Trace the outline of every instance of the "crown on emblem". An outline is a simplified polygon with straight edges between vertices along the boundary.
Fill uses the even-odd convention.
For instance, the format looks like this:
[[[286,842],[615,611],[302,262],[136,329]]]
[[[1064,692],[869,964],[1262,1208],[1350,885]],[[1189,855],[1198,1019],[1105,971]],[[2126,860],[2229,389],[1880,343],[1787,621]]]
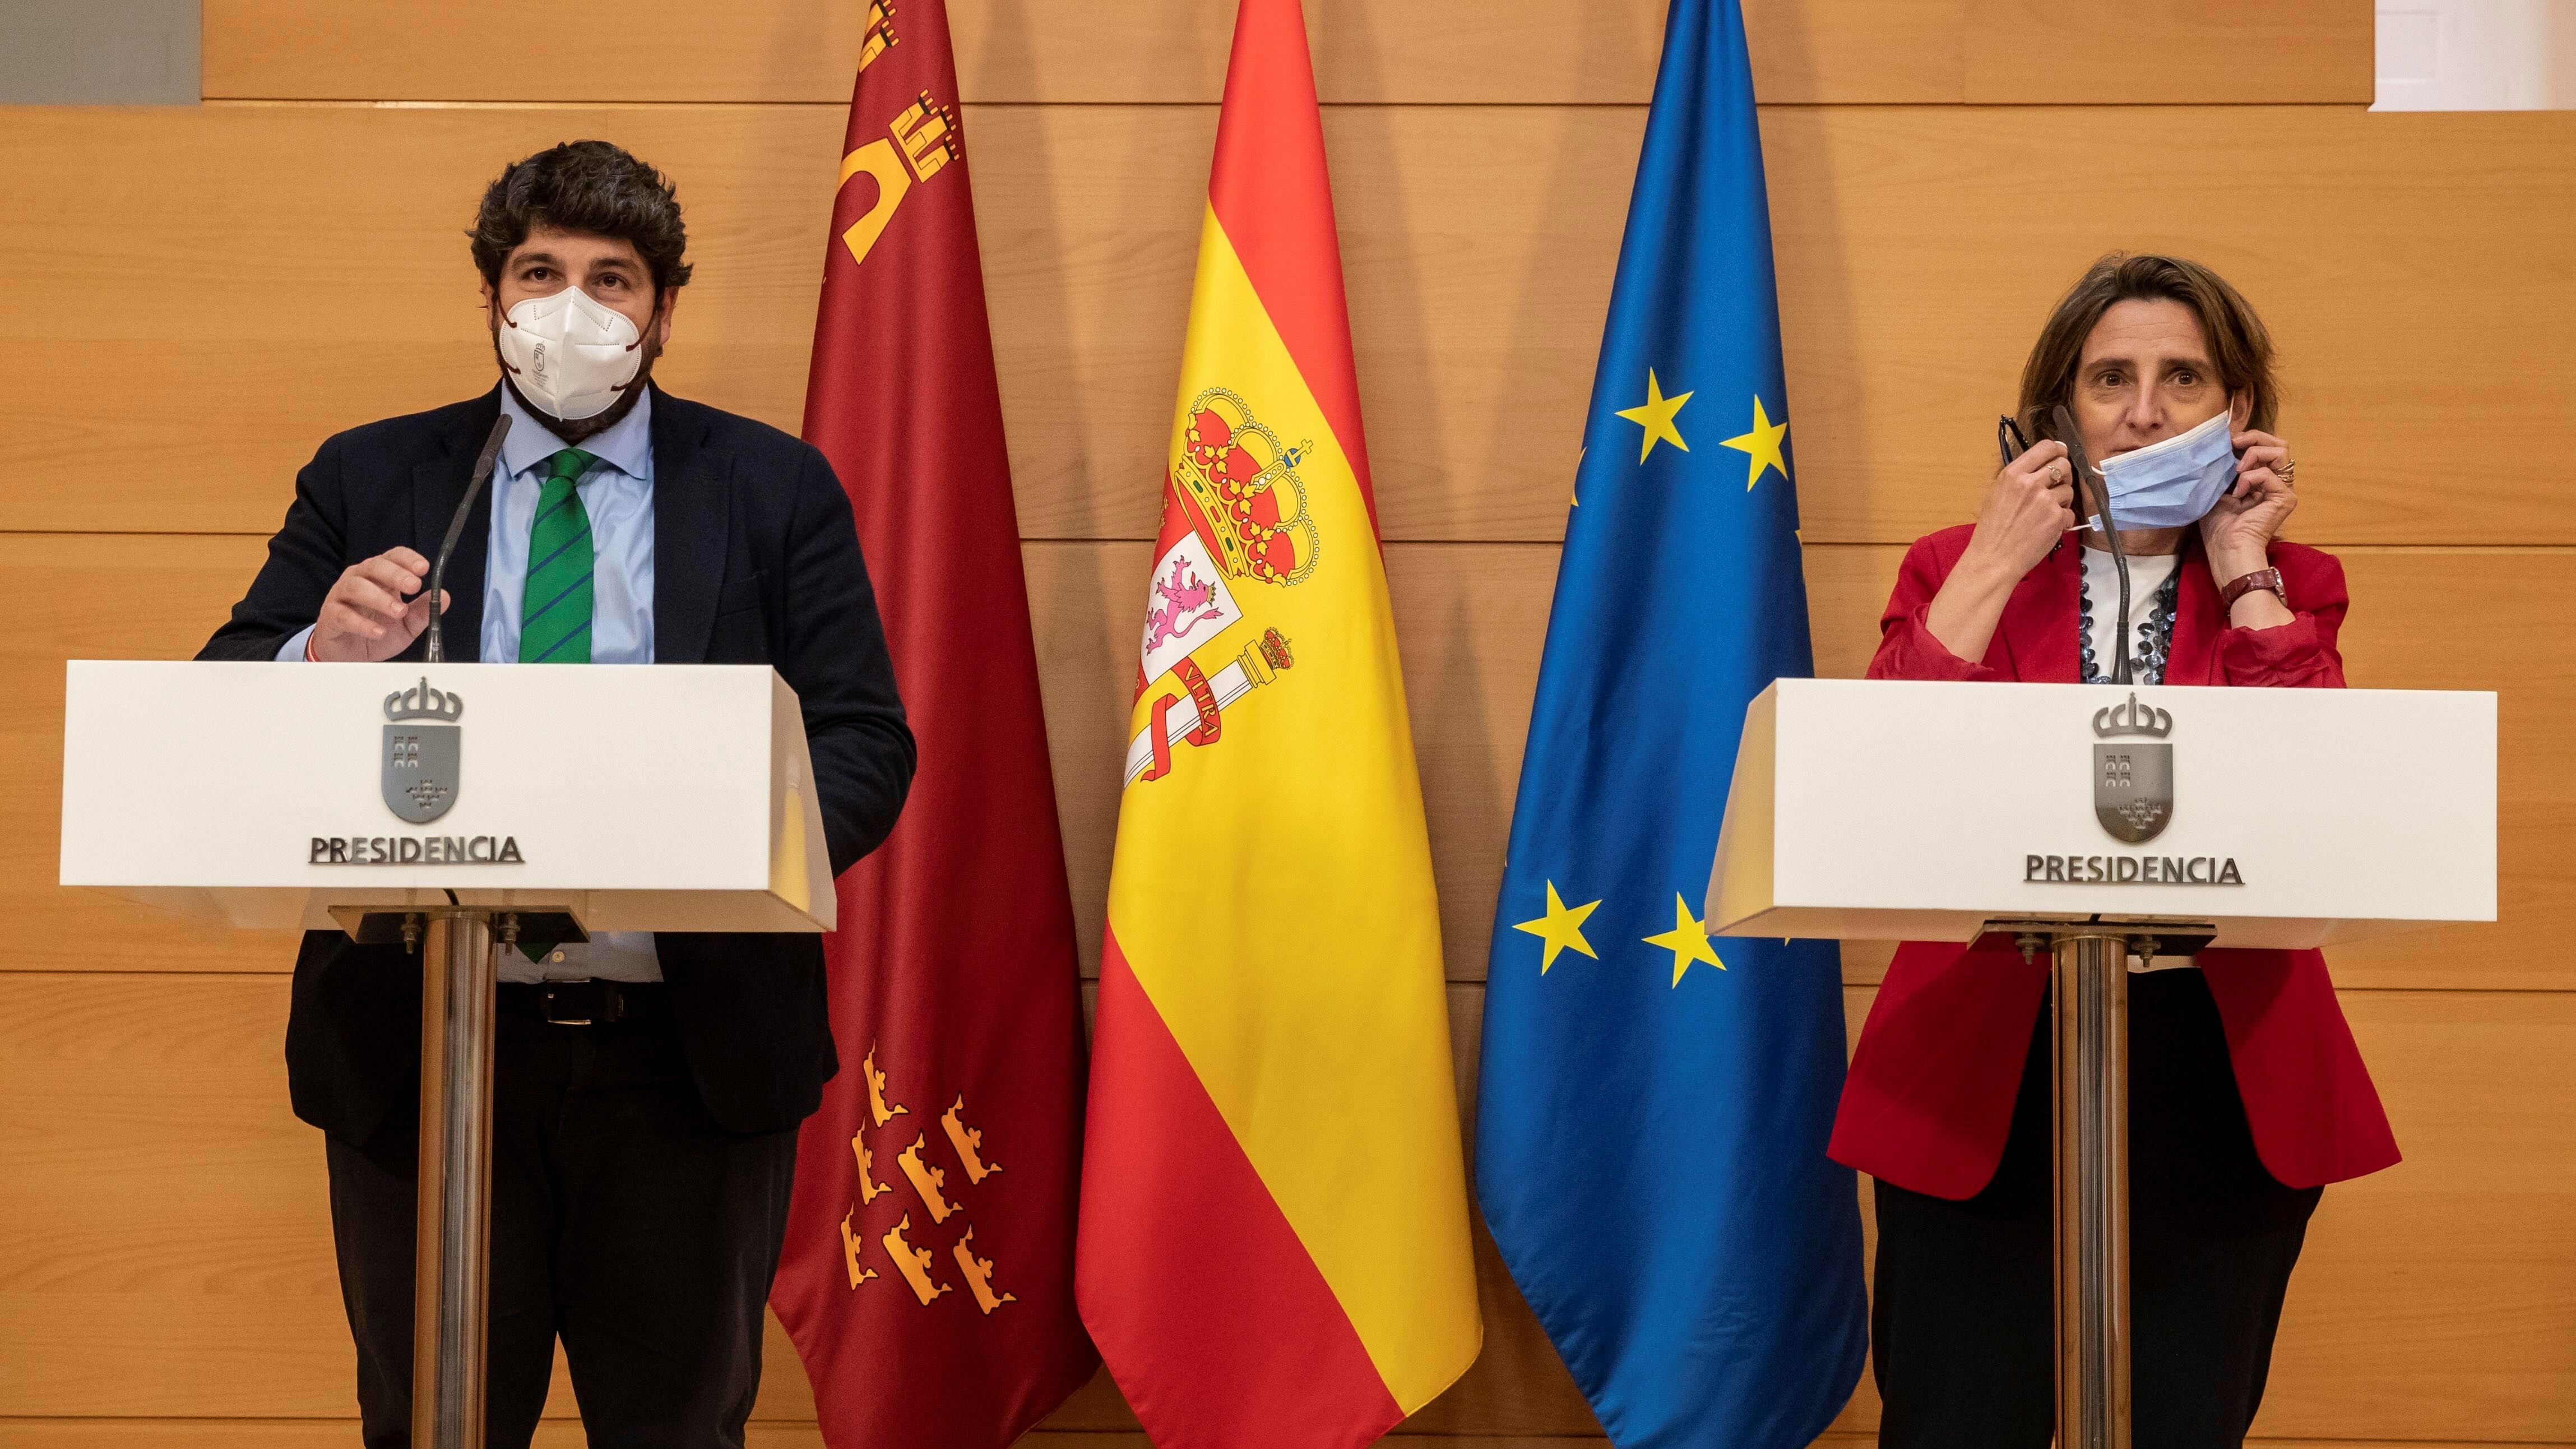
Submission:
[[[925,181],[959,156],[960,146],[955,111],[925,91],[889,126],[889,134],[902,151],[916,179]]]
[[[1183,447],[1173,480],[1195,528],[1213,552],[1220,568],[1229,576],[1285,585],[1300,583],[1313,572],[1319,553],[1319,535],[1306,510],[1305,488],[1295,469],[1314,447],[1309,441],[1291,449],[1253,415],[1243,399],[1227,389],[1210,387],[1190,403]]]
[[[2124,706],[2107,707],[2096,712],[2092,727],[2097,737],[2136,736],[2164,739],[2173,727],[2170,712],[2150,706],[2142,706],[2133,692]]]
[[[388,721],[431,720],[452,724],[460,718],[464,706],[460,695],[436,690],[423,679],[414,688],[389,694],[384,700],[383,709]]]
[[[858,65],[862,73],[872,61],[900,41],[891,24],[895,8],[890,0],[872,0],[867,12],[866,23]]]

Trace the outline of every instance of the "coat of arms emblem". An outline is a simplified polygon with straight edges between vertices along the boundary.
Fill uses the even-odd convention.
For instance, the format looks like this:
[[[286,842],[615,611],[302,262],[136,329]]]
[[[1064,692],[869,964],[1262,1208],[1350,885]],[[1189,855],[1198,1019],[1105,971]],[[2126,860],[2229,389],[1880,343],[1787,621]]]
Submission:
[[[2140,704],[2133,693],[2125,705],[2102,708],[2092,718],[2097,741],[2093,748],[2094,801],[2097,819],[2113,837],[2133,845],[2156,839],[2170,821],[2173,805],[2172,745],[2165,741],[2172,727],[2171,712]]]
[[[1173,686],[1156,700],[1149,723],[1131,738],[1125,779],[1157,780],[1171,771],[1173,739],[1206,748],[1221,739],[1221,712],[1244,694],[1278,678],[1294,661],[1286,635],[1246,616],[1260,611],[1259,587],[1292,588],[1314,576],[1320,557],[1320,536],[1298,468],[1315,453],[1311,440],[1291,447],[1234,391],[1213,385],[1200,391],[1185,410],[1168,481],[1137,676],[1139,698],[1164,679]],[[1233,647],[1209,645],[1245,624]],[[1192,657],[1204,650],[1225,652],[1203,665]]]
[[[388,722],[383,729],[382,796],[387,807],[402,820],[421,825],[442,817],[454,803],[459,781],[462,699],[458,694],[433,689],[424,677],[416,687],[387,695],[382,705]]]

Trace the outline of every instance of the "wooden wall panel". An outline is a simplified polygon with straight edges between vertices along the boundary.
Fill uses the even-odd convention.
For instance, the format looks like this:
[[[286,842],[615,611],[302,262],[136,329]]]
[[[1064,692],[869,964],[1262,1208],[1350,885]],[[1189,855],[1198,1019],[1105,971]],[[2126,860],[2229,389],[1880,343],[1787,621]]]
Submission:
[[[1765,119],[1805,537],[1814,542],[1901,542],[1968,514],[1992,473],[1992,423],[2047,305],[2089,259],[2117,245],[2173,247],[2218,264],[2262,305],[2282,343],[2288,435],[2305,464],[2301,536],[2337,544],[2576,542],[2576,495],[2519,463],[2576,452],[2576,358],[2561,344],[2575,324],[2576,114],[2383,116],[2312,107],[2181,112],[2138,109],[1777,107]],[[455,109],[247,107],[172,114],[0,110],[0,142],[21,204],[0,215],[0,268],[30,280],[0,317],[0,504],[20,529],[269,532],[298,467],[333,429],[471,394],[492,374],[459,230],[501,160],[573,135],[618,137],[681,178],[700,264],[663,374],[676,390],[792,428],[800,420],[828,171],[841,123],[827,108]],[[1551,540],[1561,528],[1642,119],[1635,108],[1356,107],[1327,115],[1366,412],[1389,538]],[[975,107],[980,219],[1023,530],[1040,538],[1150,538],[1214,112],[1211,107]],[[209,286],[177,292],[133,282],[175,238]],[[2081,204],[2033,204],[2042,177],[2088,176]],[[2158,145],[2100,153],[2102,134],[2155,134]]]
[[[2334,103],[2369,104],[2375,96],[2374,18],[2368,0],[2303,0],[2299,3],[2249,6],[2224,0],[2175,0],[2151,6],[2059,4],[2049,0],[1969,0],[1966,26],[1964,99],[1973,104],[2011,104],[2039,100],[2096,105],[2174,102]]]
[[[2011,405],[2023,356],[2050,306],[2092,257],[2116,249],[2176,251],[2217,266],[2259,306],[2277,339],[2286,398],[2280,430],[2303,460],[2300,537],[2331,543],[2517,543],[2555,540],[2548,484],[2497,479],[2454,446],[2459,418],[2531,447],[2567,428],[2576,361],[2523,350],[2531,319],[2576,325],[2576,294],[2552,281],[2576,262],[2576,167],[2559,173],[2547,151],[2576,155],[2576,115],[2563,132],[2476,155],[2461,116],[2428,117],[2429,126],[2381,124],[2399,118],[2325,109],[2190,112],[2192,156],[2097,165],[2098,127],[2155,126],[2153,111],[1864,110],[1796,112],[1796,124],[1766,124],[1793,405],[1821,423],[1801,445],[1803,515],[1809,540],[1897,542],[1970,515],[1994,466],[1993,415]],[[2061,177],[2087,176],[2081,197],[2057,189]]]
[[[320,1135],[292,1118],[281,1057],[288,986],[283,976],[0,974],[0,1214],[0,1415],[342,1415],[351,1411],[356,1376],[334,1273]]]
[[[2541,1062],[2565,1052],[2557,1037],[2576,1023],[2576,998],[2564,994],[2348,992],[2343,1001],[2408,1161],[2386,1172],[2327,1190],[2287,1303],[2268,1398],[2254,1431],[2281,1436],[2411,1436],[2549,1441],[2576,1437],[2576,1216],[2576,1079]]]
[[[2576,984],[2547,930],[2576,907],[2558,844],[2576,836],[2576,743],[2562,722],[2576,715],[2576,632],[2554,622],[2556,597],[2576,556],[2564,550],[2354,550],[2344,554],[2357,604],[2345,640],[2351,679],[2362,687],[2499,689],[2503,920],[2337,949],[2339,980],[2376,987],[2561,988]],[[287,936],[217,931],[102,896],[56,888],[62,661],[74,657],[188,657],[238,596],[262,557],[260,541],[232,536],[0,535],[0,694],[0,752],[26,763],[0,780],[0,970],[276,970],[293,956]],[[1553,586],[1557,550],[1540,544],[1391,544],[1389,575],[1406,670],[1453,980],[1482,980],[1525,730]],[[1107,879],[1148,549],[1143,543],[1031,542],[1024,549],[1079,936],[1087,964],[1095,960]],[[1805,554],[1820,673],[1858,676],[1875,642],[1875,620],[1902,551],[1891,547],[1810,545]],[[1857,944],[1846,955],[1851,980],[1876,981],[1886,950]],[[136,573],[157,581],[148,593],[128,587]],[[2481,588],[2463,593],[2455,581],[2474,572]]]
[[[2567,846],[2576,839],[2576,631],[2557,612],[2557,601],[2576,572],[2576,555],[2556,550],[2353,550],[2343,555],[2355,603],[2344,646],[2351,684],[2361,687],[2491,689],[2498,693],[2499,809],[2499,920],[2495,925],[2454,927],[2337,948],[2329,957],[2337,980],[2353,985],[2478,986],[2563,989],[2576,983],[2550,939],[2552,925],[2576,915],[2576,870],[2571,870]],[[2471,577],[2505,627],[2484,627],[2467,619],[2437,620],[2430,603],[2459,577]]]
[[[603,102],[847,102],[867,7],[744,0],[722,5],[640,0],[606,28],[566,0],[383,0],[362,9],[307,0],[207,0],[204,19],[204,94],[210,98]],[[2372,23],[2367,0],[2146,0],[2105,11],[2004,0],[1745,0],[1757,95],[1772,103],[2279,103],[2372,100]],[[1307,0],[1319,93],[1326,103],[1643,104],[1650,96],[1666,7],[1664,0],[1597,0],[1575,9],[1539,0]],[[1117,0],[1077,5],[1031,0],[962,0],[950,6],[961,91],[968,102],[1213,102],[1220,94],[1235,7],[1218,0]]]
[[[319,1138],[289,1116],[277,1046],[287,996],[280,976],[18,973],[0,977],[0,1101],[8,1101],[0,1195],[0,1417],[330,1418],[348,1412],[349,1354],[331,1266]],[[2290,1438],[2576,1439],[2576,1372],[2561,1347],[2576,1330],[2576,1259],[2565,1236],[2576,1211],[2576,994],[2358,991],[2344,998],[2410,1161],[2390,1172],[2329,1191],[2289,1303],[2262,1432]],[[1591,1432],[1590,1416],[1481,1243],[1488,1326],[1486,1356],[1462,1385],[1407,1426],[1416,1433],[1573,1436]],[[809,1419],[811,1397],[793,1357],[773,1330],[760,1419]],[[1057,1428],[1112,1431],[1133,1425],[1105,1382],[1087,1390],[1052,1421]],[[1481,987],[1453,989],[1454,1041],[1470,1066]],[[1842,1427],[1867,1430],[1875,1412],[1865,1388]],[[1867,1008],[1869,988],[1845,992],[1851,1021]]]
[[[281,970],[294,960],[291,934],[222,930],[107,895],[58,887],[65,661],[74,658],[190,658],[227,615],[265,555],[265,540],[245,537],[0,534],[0,722],[0,888],[0,971],[93,969],[117,971]]]

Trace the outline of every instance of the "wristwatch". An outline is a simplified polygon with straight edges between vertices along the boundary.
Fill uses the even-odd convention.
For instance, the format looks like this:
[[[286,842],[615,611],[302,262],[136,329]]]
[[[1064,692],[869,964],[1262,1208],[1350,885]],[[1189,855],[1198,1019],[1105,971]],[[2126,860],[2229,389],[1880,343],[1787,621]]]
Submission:
[[[2264,589],[2273,593],[2287,609],[2289,604],[2283,579],[2276,567],[2267,567],[2240,576],[2226,584],[2221,592],[2222,614],[2232,613],[2233,605],[2247,592],[2257,589]]]

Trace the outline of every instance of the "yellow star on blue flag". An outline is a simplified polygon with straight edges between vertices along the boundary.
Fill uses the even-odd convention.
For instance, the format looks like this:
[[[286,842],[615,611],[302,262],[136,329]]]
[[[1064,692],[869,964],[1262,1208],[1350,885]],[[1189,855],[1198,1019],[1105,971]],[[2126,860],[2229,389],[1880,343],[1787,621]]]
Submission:
[[[1661,393],[1656,373],[1649,367],[1647,382],[1647,400],[1638,407],[1618,411],[1617,416],[1640,425],[1643,430],[1639,462],[1644,463],[1658,442],[1667,441],[1683,452],[1688,452],[1688,446],[1675,425],[1674,419],[1680,409],[1694,395],[1688,391],[1668,398]]]
[[[1688,969],[1693,963],[1704,962],[1722,970],[1727,969],[1712,948],[1703,922],[1692,915],[1683,896],[1677,893],[1675,900],[1675,925],[1671,931],[1644,938],[1645,943],[1672,952],[1672,986],[1677,989]]]
[[[1598,959],[1597,954],[1581,931],[1582,924],[1602,903],[1598,900],[1570,909],[1562,900],[1553,881],[1546,882],[1546,911],[1544,917],[1515,924],[1514,929],[1539,937],[1545,944],[1540,971],[1544,976],[1562,950],[1570,948],[1589,958]]]
[[[1766,468],[1776,470],[1786,479],[1788,471],[1782,443],[1789,426],[1785,418],[1776,424],[1771,421],[1760,396],[1756,394],[1753,399],[1753,419],[1751,428],[1745,433],[1722,441],[1722,446],[1744,452],[1749,456],[1747,491],[1756,486]]]

